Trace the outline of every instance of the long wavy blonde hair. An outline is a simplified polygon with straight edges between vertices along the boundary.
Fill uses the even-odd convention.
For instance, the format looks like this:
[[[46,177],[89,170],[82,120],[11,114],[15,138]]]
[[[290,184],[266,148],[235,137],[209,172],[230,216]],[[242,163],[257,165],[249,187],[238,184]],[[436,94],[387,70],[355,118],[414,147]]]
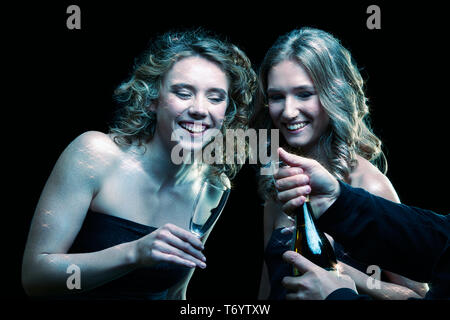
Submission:
[[[226,129],[247,129],[252,107],[251,102],[257,86],[257,77],[247,56],[236,46],[220,39],[210,32],[200,29],[183,31],[171,31],[157,37],[135,66],[130,78],[119,86],[115,92],[115,96],[121,107],[118,111],[116,119],[110,130],[114,137],[114,141],[119,145],[142,144],[149,141],[153,136],[157,120],[154,112],[150,111],[149,105],[158,100],[164,76],[176,62],[186,57],[199,56],[215,63],[225,72],[229,81],[229,100],[222,129],[223,136]],[[242,165],[236,162],[222,161],[224,164],[214,164],[219,173],[225,173],[228,177],[233,178]],[[248,155],[248,145],[246,145],[246,156]]]
[[[255,127],[260,128],[273,129],[273,124],[269,115],[267,93],[267,80],[270,69],[277,64],[285,60],[290,60],[296,62],[306,69],[314,84],[321,104],[329,117],[330,121],[327,131],[319,138],[318,147],[319,154],[326,156],[326,160],[323,164],[336,178],[346,181],[357,162],[356,156],[359,155],[375,164],[385,173],[387,169],[387,162],[381,147],[381,140],[371,131],[369,116],[368,100],[364,92],[364,81],[349,51],[341,45],[340,41],[327,32],[313,28],[306,27],[290,32],[280,37],[268,51],[260,67],[259,74],[259,85],[256,102],[258,110],[256,114]],[[265,198],[274,198],[274,188],[272,178],[265,176],[260,176],[260,191]],[[289,147],[282,137],[279,145],[286,147],[289,151],[301,155],[301,150]]]

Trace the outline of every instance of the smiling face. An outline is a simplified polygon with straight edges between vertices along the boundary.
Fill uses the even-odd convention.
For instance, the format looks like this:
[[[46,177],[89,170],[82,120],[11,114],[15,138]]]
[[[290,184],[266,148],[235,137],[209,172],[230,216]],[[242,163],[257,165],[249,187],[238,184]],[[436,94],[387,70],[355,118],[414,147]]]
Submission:
[[[275,127],[280,130],[288,144],[293,147],[300,148],[305,152],[311,151],[319,139],[321,135],[325,133],[329,123],[329,117],[321,105],[319,98],[314,85],[310,77],[304,68],[299,63],[289,60],[284,60],[272,67],[268,74],[268,89],[267,93],[268,97],[269,112]]]
[[[151,108],[156,112],[157,120],[154,138],[162,140],[170,149],[179,143],[182,148],[195,151],[201,149],[217,132],[222,127],[228,102],[228,79],[226,75],[218,65],[202,57],[194,56],[181,59],[175,63],[163,79],[159,102]],[[173,132],[177,137],[175,141],[170,141]]]

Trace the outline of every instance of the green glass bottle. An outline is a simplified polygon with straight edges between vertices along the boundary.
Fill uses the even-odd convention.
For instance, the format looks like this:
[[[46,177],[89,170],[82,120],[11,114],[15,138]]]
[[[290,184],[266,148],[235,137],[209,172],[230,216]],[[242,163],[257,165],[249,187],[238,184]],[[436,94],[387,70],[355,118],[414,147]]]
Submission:
[[[308,197],[302,207],[296,211],[295,217],[296,231],[294,234],[294,246],[293,251],[299,253],[306,258],[317,265],[327,270],[332,271],[336,270],[337,260],[331,244],[323,232],[318,229],[315,224],[315,220],[309,199]],[[293,272],[295,276],[299,276],[299,271],[294,267]]]

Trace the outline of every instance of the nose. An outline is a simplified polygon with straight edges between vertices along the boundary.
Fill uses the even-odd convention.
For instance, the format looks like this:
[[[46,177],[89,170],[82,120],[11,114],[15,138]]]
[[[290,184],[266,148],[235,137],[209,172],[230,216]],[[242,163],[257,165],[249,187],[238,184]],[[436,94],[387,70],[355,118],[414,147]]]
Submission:
[[[297,101],[292,97],[288,95],[285,100],[285,103],[284,108],[282,114],[283,118],[286,120],[292,119],[297,117],[299,113],[299,108],[298,104],[299,102]]]
[[[201,119],[206,117],[207,115],[207,110],[206,101],[200,97],[197,97],[193,102],[188,111],[189,111],[190,116],[194,118],[195,119]]]

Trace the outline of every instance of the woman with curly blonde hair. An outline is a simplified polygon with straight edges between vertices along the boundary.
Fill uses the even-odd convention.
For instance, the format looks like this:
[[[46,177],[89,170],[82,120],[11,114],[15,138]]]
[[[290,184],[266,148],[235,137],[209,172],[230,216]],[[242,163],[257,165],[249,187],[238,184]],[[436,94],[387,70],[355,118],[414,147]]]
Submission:
[[[364,90],[364,82],[348,50],[343,47],[339,41],[330,34],[321,30],[305,27],[280,37],[267,53],[261,65],[259,75],[260,84],[257,100],[258,109],[255,122],[258,128],[279,129],[281,133],[280,145],[290,152],[317,160],[336,177],[355,187],[359,187],[395,202],[400,201],[389,179],[373,164],[378,165],[385,174],[387,166],[386,160],[381,149],[381,142],[371,130],[368,118],[369,110]],[[260,176],[260,191],[266,200],[264,212],[265,258],[260,294],[260,298],[284,299],[286,292],[281,283],[282,278],[289,274],[289,267],[281,261],[281,253],[290,248],[285,245],[288,236],[281,232],[282,226],[288,223],[286,214],[282,212],[271,177]],[[381,281],[381,288],[371,289],[367,288],[367,267],[347,256],[340,245],[335,242],[335,250],[341,265],[340,270],[347,273],[354,278],[359,290],[380,299],[403,299],[425,294],[426,286],[387,271],[383,272],[383,279],[390,281]]]
[[[117,119],[109,133],[87,132],[76,138],[64,151],[58,160],[43,190],[34,215],[25,250],[22,271],[22,280],[25,291],[31,296],[53,296],[86,299],[185,299],[187,285],[196,267],[206,268],[203,252],[206,236],[200,239],[187,230],[193,201],[192,183],[207,177],[223,177],[222,183],[227,184],[240,168],[236,163],[214,164],[209,169],[186,162],[179,164],[174,163],[171,152],[176,145],[188,154],[200,153],[217,133],[226,129],[247,128],[251,101],[256,85],[256,76],[247,57],[239,48],[204,31],[169,32],[156,38],[135,67],[129,80],[120,85],[116,92],[117,99],[121,104]]]

